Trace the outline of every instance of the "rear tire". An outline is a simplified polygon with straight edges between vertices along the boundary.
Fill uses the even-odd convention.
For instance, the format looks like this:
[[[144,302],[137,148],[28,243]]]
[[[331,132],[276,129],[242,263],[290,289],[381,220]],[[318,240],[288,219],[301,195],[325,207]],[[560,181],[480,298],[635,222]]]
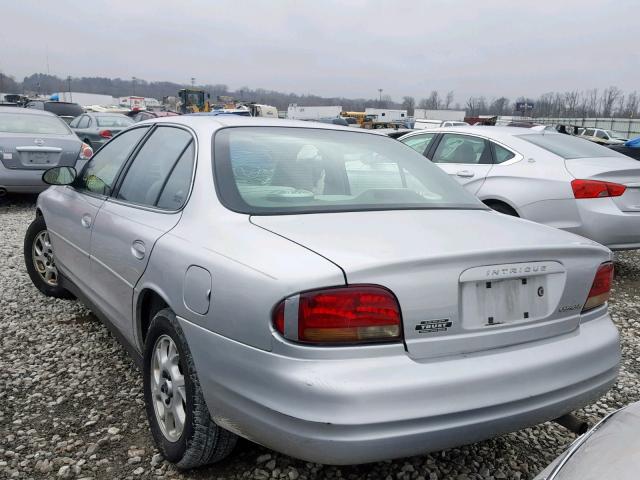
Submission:
[[[60,274],[55,263],[55,257],[44,218],[38,215],[32,222],[28,228],[24,239],[23,252],[26,268],[32,282],[40,292],[47,296],[56,298],[69,299],[75,298],[72,293],[60,286]]]
[[[520,217],[517,213],[513,208],[506,204],[501,202],[487,202],[486,204],[492,209],[500,213],[516,217]]]
[[[192,356],[183,333],[173,312],[169,308],[158,311],[152,320],[145,340],[144,355],[144,393],[147,415],[154,441],[165,458],[181,469],[189,469],[217,462],[228,456],[235,446],[237,439],[236,435],[220,427],[213,422],[203,396]]]

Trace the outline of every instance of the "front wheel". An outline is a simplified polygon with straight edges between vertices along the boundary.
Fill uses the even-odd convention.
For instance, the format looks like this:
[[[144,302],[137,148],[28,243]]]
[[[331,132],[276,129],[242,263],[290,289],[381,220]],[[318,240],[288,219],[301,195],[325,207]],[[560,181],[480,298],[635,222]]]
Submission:
[[[47,296],[58,298],[70,299],[75,298],[72,293],[60,286],[60,275],[55,260],[55,256],[45,221],[42,216],[37,216],[27,229],[24,241],[23,254],[27,271],[32,282],[40,292]]]
[[[193,359],[185,338],[173,312],[169,309],[163,309],[154,316],[145,339],[144,358],[144,393],[147,415],[153,437],[163,456],[179,468],[188,469],[220,461],[230,454],[237,441],[236,435],[223,429],[215,424],[211,418],[201,390]]]

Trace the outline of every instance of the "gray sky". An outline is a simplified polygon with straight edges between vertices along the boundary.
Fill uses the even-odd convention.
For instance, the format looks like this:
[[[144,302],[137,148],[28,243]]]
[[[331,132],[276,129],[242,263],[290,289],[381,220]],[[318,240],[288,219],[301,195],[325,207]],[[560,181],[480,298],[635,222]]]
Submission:
[[[21,79],[24,75],[47,71],[47,50],[51,75],[98,76],[189,82],[193,75],[198,83],[224,83],[235,89],[244,86],[318,95],[375,98],[380,87],[397,101],[404,95],[426,97],[431,90],[454,90],[456,101],[463,104],[469,95],[502,96],[535,96],[548,91],[599,88],[615,85],[626,91],[640,89],[640,49],[638,45],[638,0],[530,0],[423,0],[419,1],[335,0],[232,0],[198,1],[130,0],[39,1],[23,0],[3,2],[0,35],[0,69]]]

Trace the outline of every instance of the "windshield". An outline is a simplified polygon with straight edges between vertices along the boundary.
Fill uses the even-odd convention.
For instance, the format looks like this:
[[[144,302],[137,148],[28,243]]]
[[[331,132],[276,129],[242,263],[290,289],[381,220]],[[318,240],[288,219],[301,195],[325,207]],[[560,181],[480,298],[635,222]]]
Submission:
[[[309,128],[244,127],[221,129],[215,136],[214,166],[218,190],[222,203],[232,210],[252,214],[274,214],[397,209],[434,209],[439,208],[484,209],[484,205],[436,166],[411,149],[388,137],[371,134]]]
[[[71,134],[71,132],[63,120],[55,116],[51,116],[47,114],[39,115],[12,113],[0,113],[0,132],[30,134],[42,134],[65,135]]]
[[[552,133],[546,133],[544,134],[532,134],[518,135],[517,137],[540,147],[565,159],[587,158],[600,157],[618,157],[623,155],[609,148],[597,144],[588,140],[567,135]]]
[[[97,116],[96,118],[98,127],[127,127],[133,124],[134,122],[133,120],[127,117],[121,116],[123,117],[117,116]]]
[[[610,138],[619,139],[625,139],[627,138],[624,134],[617,132],[609,130],[605,130],[605,131]]]

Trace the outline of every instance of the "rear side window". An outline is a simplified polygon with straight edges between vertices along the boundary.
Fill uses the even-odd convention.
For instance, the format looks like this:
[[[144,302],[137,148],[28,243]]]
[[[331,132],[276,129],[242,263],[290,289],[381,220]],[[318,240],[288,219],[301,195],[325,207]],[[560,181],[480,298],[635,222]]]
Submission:
[[[495,143],[493,143],[495,155],[495,163],[499,164],[507,161],[515,157],[515,154],[511,151]]]
[[[113,139],[103,146],[92,158],[87,164],[75,185],[77,188],[102,195],[109,195],[113,186],[116,177],[120,169],[138,142],[144,135],[148,131],[148,127],[134,129],[124,132]]]
[[[405,139],[401,140],[401,142],[412,148],[419,153],[423,155],[430,144],[436,133],[430,133],[428,134],[424,134],[412,136]]]
[[[127,127],[135,123],[130,118],[123,116],[96,116],[97,124],[100,127]]]
[[[157,207],[169,210],[179,210],[185,203],[190,189],[194,162],[194,144],[192,141],[182,155],[169,176],[157,202]]]
[[[75,128],[87,128],[89,125],[89,120],[90,120],[88,116],[85,115],[81,117],[77,124],[77,127]]]
[[[179,161],[189,148],[193,140],[191,134],[183,129],[172,127],[159,127],[151,135],[141,148],[132,162],[118,191],[117,198],[130,202],[150,206],[155,206],[171,174],[178,165]],[[165,196],[164,203],[171,203],[170,198]]]
[[[492,163],[491,157],[487,142],[481,138],[457,134],[444,134],[433,156],[432,161],[436,163],[471,164],[488,164]]]
[[[597,144],[588,140],[566,135],[554,133],[546,133],[544,134],[528,134],[516,136],[519,138],[533,144],[565,159],[604,157],[618,157],[623,155],[609,148]]]

